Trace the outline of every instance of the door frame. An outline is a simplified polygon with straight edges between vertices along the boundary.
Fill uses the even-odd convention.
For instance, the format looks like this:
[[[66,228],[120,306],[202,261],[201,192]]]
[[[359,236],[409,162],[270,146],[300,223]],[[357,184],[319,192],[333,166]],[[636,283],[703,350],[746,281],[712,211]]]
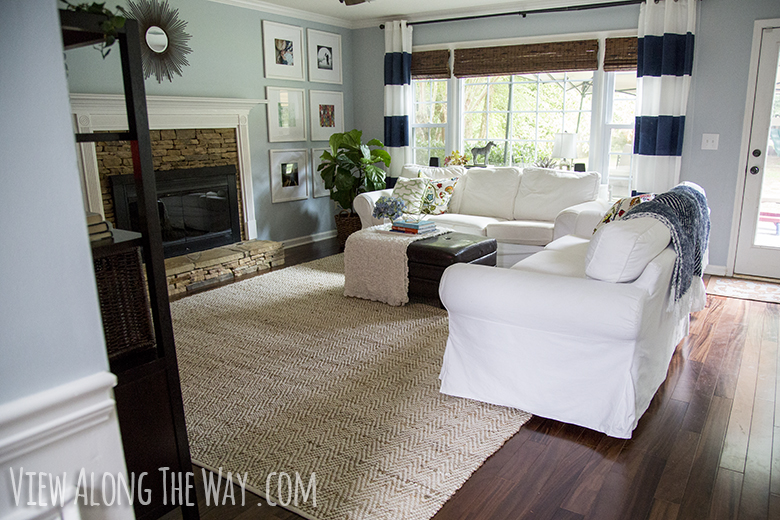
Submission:
[[[764,28],[780,27],[780,17],[775,19],[755,20],[754,26],[751,50],[750,65],[748,80],[740,152],[737,181],[735,193],[734,212],[733,212],[726,271],[726,276],[733,276],[734,272],[737,252],[737,243],[744,198],[745,183],[746,179],[751,130],[758,76],[758,67],[762,35]]]

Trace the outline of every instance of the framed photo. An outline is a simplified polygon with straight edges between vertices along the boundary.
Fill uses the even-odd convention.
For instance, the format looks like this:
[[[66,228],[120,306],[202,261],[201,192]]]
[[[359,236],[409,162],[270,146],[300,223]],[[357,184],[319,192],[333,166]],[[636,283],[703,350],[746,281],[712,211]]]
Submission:
[[[306,148],[296,150],[270,150],[270,167],[272,203],[308,199],[309,174],[309,167]]]
[[[304,80],[304,67],[305,57],[303,45],[303,31],[301,27],[294,26],[263,20],[263,36],[265,71],[265,77],[275,79]]]
[[[318,172],[318,168],[321,163],[321,155],[327,148],[314,148],[311,150],[312,156],[312,174],[313,196],[315,198],[329,196],[331,192],[325,188],[324,181]]]
[[[341,35],[337,34],[319,31],[311,29],[307,29],[307,33],[309,57],[309,80],[313,82],[322,82],[327,83],[342,84]]]
[[[306,127],[304,89],[293,89],[274,87],[266,87],[268,119],[268,138],[269,142],[305,141],[307,137]]]
[[[343,107],[343,95],[341,92],[327,91],[320,91],[310,90],[310,99],[311,141],[327,141],[333,133],[339,133],[344,132]]]

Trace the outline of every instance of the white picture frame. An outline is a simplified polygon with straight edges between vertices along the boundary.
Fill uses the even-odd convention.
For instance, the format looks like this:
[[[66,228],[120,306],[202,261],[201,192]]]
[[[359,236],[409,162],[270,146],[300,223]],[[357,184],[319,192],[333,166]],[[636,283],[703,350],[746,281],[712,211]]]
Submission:
[[[303,141],[307,140],[305,104],[305,89],[295,89],[275,87],[266,87],[268,131],[268,142],[282,142]]]
[[[321,158],[322,153],[328,149],[326,148],[311,148],[312,169],[311,172],[313,190],[312,191],[313,198],[317,198],[330,196],[330,191],[325,188],[324,181],[318,171],[318,167],[322,163]]]
[[[311,141],[328,141],[333,133],[340,133],[344,132],[344,124],[343,93],[335,91],[322,91],[312,90],[309,92],[310,100],[310,107]]]
[[[306,149],[288,149],[283,150],[270,150],[270,170],[272,203],[276,203],[308,199],[308,191],[310,171],[307,153]]]
[[[307,29],[309,81],[336,84],[342,84],[342,68],[341,35],[311,29]]]
[[[301,27],[263,20],[263,38],[265,77],[271,79],[280,79],[304,81],[304,65],[306,58],[303,43],[303,31]]]

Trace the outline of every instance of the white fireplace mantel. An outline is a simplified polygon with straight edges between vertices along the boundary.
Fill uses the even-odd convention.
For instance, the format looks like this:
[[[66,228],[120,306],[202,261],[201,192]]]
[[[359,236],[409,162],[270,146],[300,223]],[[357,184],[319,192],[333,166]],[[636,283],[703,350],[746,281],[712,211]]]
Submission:
[[[266,100],[246,99],[152,96],[146,96],[150,130],[182,129],[236,128],[236,135],[240,181],[242,189],[244,224],[248,239],[257,238],[257,231],[252,182],[248,122],[248,114],[256,106],[266,104]],[[125,98],[121,95],[91,94],[70,94],[70,101],[77,133],[87,133],[127,129]],[[94,143],[82,143],[79,155],[82,176],[82,186],[86,210],[103,214],[102,198],[95,147]]]

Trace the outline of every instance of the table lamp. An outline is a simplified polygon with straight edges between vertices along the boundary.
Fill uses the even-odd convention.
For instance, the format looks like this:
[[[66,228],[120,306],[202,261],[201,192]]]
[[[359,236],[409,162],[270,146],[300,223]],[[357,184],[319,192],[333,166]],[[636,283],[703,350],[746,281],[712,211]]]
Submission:
[[[554,144],[552,153],[552,157],[563,159],[562,164],[566,166],[567,170],[573,168],[569,162],[569,160],[576,158],[576,134],[570,133],[556,133],[554,139]]]

